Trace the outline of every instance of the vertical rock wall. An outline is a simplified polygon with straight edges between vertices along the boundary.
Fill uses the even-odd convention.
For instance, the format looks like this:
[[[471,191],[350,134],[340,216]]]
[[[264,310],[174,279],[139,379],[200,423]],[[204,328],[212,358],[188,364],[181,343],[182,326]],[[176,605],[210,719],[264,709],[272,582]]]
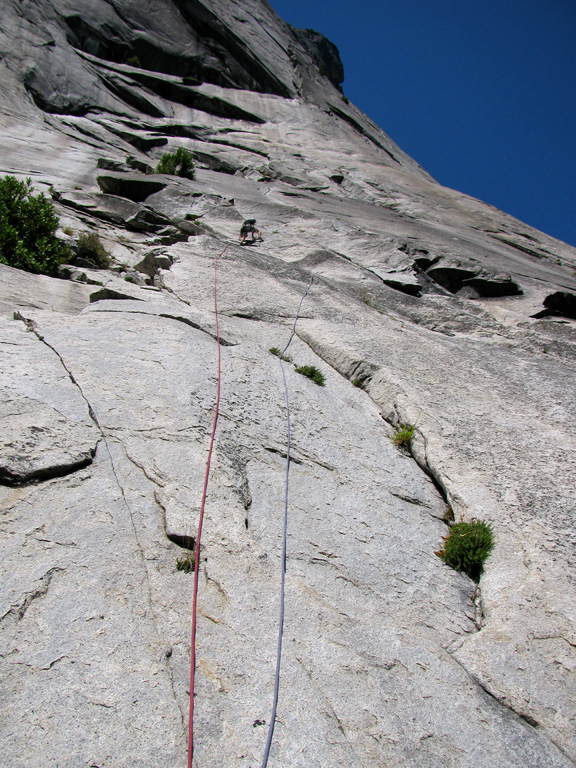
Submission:
[[[83,262],[66,268],[68,279],[31,275],[0,264],[0,500],[0,731],[6,768],[116,768],[185,765],[190,653],[191,576],[176,566],[194,544],[216,389],[214,262],[220,253],[218,285],[222,350],[222,398],[200,565],[195,757],[198,766],[256,766],[262,758],[272,699],[278,618],[286,427],[281,370],[269,347],[284,348],[310,279],[286,365],[292,425],[285,628],[278,716],[269,765],[323,768],[341,763],[426,768],[566,768],[575,764],[574,430],[575,250],[484,204],[438,185],[342,95],[337,57],[328,41],[284,25],[266,2],[23,3],[6,1],[0,43],[0,172],[26,177],[52,197],[61,222],[60,236],[74,244],[80,233],[95,232],[112,255],[111,269],[98,270]],[[436,555],[447,535],[446,506],[461,520],[484,519],[492,524],[496,543],[479,584],[445,566]],[[190,150],[197,166],[194,180],[152,173],[163,152]],[[398,449],[390,439],[399,422],[416,425],[410,452]],[[255,216],[264,242],[238,246],[240,224]],[[327,378],[324,388],[297,373],[294,365],[315,365]],[[318,59],[322,51],[331,55],[332,69]]]

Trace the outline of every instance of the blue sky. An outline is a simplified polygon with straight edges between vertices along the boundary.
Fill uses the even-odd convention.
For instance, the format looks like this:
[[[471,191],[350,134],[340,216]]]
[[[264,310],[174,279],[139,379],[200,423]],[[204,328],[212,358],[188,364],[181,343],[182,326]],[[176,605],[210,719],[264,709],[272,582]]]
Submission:
[[[486,201],[553,236],[576,246],[576,0],[324,0],[269,0],[279,15],[294,26],[317,29],[338,46],[345,70],[344,93],[440,183]]]

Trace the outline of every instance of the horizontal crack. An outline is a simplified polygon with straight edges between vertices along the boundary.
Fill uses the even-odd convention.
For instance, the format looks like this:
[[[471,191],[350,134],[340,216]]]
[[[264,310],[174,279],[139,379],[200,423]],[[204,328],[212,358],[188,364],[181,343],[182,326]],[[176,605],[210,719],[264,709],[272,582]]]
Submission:
[[[199,324],[183,316],[166,312],[158,313],[142,311],[132,309],[124,310],[125,309],[117,310],[98,309],[98,312],[121,312],[124,314],[138,314],[150,317],[160,317],[166,319],[170,319],[182,323],[210,336],[212,338],[216,340],[217,338],[216,334],[204,328]],[[220,342],[221,346],[237,346],[236,342],[231,342],[220,336]]]
[[[0,467],[0,485],[11,487],[20,487],[41,482],[47,480],[64,477],[74,473],[92,464],[96,453],[97,445],[93,448],[89,449],[87,456],[77,461],[39,469],[24,473],[13,472],[5,467]]]

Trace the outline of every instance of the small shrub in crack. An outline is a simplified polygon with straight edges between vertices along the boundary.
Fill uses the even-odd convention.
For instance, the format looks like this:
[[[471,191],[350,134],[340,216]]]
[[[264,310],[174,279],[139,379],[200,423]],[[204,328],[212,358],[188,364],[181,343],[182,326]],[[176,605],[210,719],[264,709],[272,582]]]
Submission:
[[[356,378],[352,380],[353,387],[354,386],[363,390],[364,390],[364,381],[360,378]]]
[[[136,68],[142,68],[142,66],[139,57],[138,58],[137,54],[126,59],[125,64]]]
[[[18,180],[13,176],[6,176],[0,180],[0,263],[19,269],[39,274],[57,275],[58,266],[71,258],[71,250],[55,236],[59,221],[52,204],[42,193],[36,196],[32,194],[32,184],[29,178],[24,182]]]
[[[101,242],[98,236],[94,233],[80,233],[78,240],[78,246],[77,257],[84,259],[100,269],[107,269],[111,262],[110,255]]]
[[[492,550],[494,545],[492,528],[489,523],[479,520],[474,520],[470,522],[463,522],[457,523],[451,527],[450,532],[444,539],[443,549],[435,553],[439,557],[448,565],[457,571],[464,572],[477,582],[483,570],[483,565]]]
[[[195,179],[195,171],[192,154],[186,149],[179,147],[175,153],[164,153],[156,167],[156,173],[168,174],[190,179]]]
[[[396,430],[392,438],[394,444],[400,447],[408,447],[415,434],[415,426],[410,424],[400,424]]]
[[[451,506],[447,506],[442,518],[443,522],[444,522],[449,525],[453,523],[454,523],[455,519],[454,513],[452,508]]]
[[[178,559],[176,563],[176,567],[178,571],[182,571],[188,573],[194,572],[195,566],[195,553],[192,551],[188,551],[182,558]]]
[[[276,347],[269,348],[269,352],[276,356],[280,358],[285,362],[291,363],[292,362],[292,358],[288,355],[284,355],[282,354],[280,349]]]
[[[297,373],[298,373],[311,379],[315,383],[319,386],[325,386],[325,377],[323,373],[318,369],[314,366],[297,366],[295,369]]]

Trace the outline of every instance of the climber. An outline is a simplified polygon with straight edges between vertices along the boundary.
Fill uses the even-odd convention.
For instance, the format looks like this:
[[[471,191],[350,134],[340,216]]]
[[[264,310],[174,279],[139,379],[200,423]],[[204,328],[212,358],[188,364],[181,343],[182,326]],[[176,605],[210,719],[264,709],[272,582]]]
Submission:
[[[256,242],[256,239],[263,241],[260,231],[256,229],[256,219],[248,219],[243,222],[240,233],[240,245],[244,244],[249,233],[252,236],[251,241],[252,243]]]

